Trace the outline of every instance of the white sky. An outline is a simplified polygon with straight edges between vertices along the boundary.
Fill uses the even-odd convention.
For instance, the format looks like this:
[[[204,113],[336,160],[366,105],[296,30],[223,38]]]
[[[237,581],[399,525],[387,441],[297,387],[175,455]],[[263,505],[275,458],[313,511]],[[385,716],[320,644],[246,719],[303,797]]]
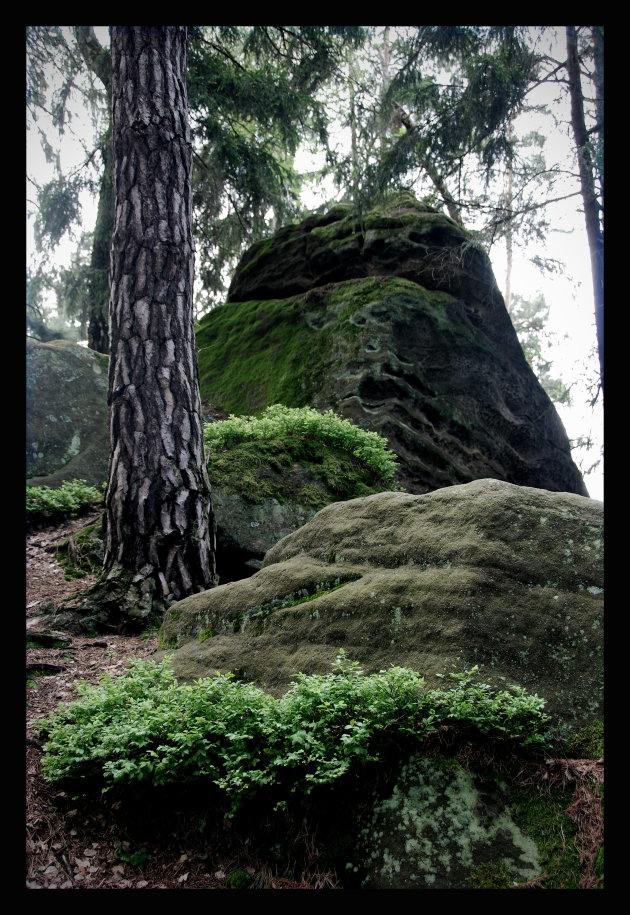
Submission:
[[[563,202],[549,205],[546,212],[552,230],[548,234],[543,249],[524,251],[518,248],[514,250],[511,287],[513,293],[529,298],[541,291],[550,307],[550,327],[557,335],[554,341],[552,373],[568,383],[578,379],[595,343],[594,312],[589,253],[580,198],[576,197]],[[603,412],[600,404],[594,411],[586,403],[586,392],[577,384],[574,390],[572,407],[556,406],[570,439],[590,435],[600,446],[603,441]],[[571,138],[566,126],[555,128],[547,119],[542,127],[547,140],[543,150],[548,164],[552,161],[566,162],[571,150]],[[41,181],[50,180],[46,176],[49,171],[34,132],[27,133],[27,171]],[[555,258],[565,264],[564,275],[543,276],[528,260],[534,254]],[[63,149],[63,168],[79,165],[85,160],[78,144],[68,136]],[[603,500],[603,469],[601,464],[594,472],[584,477],[591,498]],[[499,287],[503,290],[505,278],[505,252],[496,246],[490,254]],[[85,231],[93,228],[96,216],[95,202],[86,197],[83,210]],[[61,245],[55,258],[56,263],[66,263],[75,246],[69,242]],[[31,219],[27,223],[27,251],[34,252]],[[99,40],[108,42],[107,27],[96,27]],[[517,132],[530,130],[541,123],[530,122],[518,126]],[[591,355],[590,362],[593,375],[597,364],[597,356]],[[549,101],[557,92],[557,88],[549,86],[547,90]],[[562,113],[564,122],[568,123],[568,101]],[[308,204],[316,207],[322,199],[314,197]],[[86,116],[84,125],[91,132],[90,120]],[[593,451],[589,464],[597,459],[598,452]],[[558,58],[564,59],[562,48],[558,47]],[[27,185],[27,197],[32,197],[32,191]],[[574,180],[569,190],[578,189]],[[573,456],[578,459],[582,456],[577,451]],[[76,131],[80,124],[72,122]]]

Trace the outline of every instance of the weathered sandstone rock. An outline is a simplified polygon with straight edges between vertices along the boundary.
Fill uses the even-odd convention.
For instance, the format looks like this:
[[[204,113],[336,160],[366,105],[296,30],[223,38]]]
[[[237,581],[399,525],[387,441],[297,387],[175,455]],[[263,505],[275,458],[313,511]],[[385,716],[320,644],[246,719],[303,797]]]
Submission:
[[[161,630],[161,646],[173,649],[173,666],[179,678],[192,680],[219,671],[235,671],[276,695],[286,691],[294,674],[329,672],[340,647],[369,674],[394,664],[415,669],[433,686],[452,669],[482,664],[483,679],[498,685],[515,683],[547,699],[547,708],[562,729],[576,730],[602,718],[603,572],[603,504],[574,494],[548,492],[489,479],[446,488],[422,496],[389,492],[326,506],[313,520],[275,545],[267,554],[262,569],[252,577],[195,595],[175,604],[167,614]]]
[[[495,281],[487,255],[451,219],[408,195],[398,195],[357,223],[349,207],[339,207],[282,230],[251,248],[236,271],[226,304],[214,309],[202,320],[198,335],[202,395],[230,413],[251,414],[273,403],[330,409],[386,437],[401,461],[400,483],[410,492],[420,493],[481,478],[494,478],[538,488],[587,494],[581,477],[571,458],[568,438],[552,403],[528,366]]]

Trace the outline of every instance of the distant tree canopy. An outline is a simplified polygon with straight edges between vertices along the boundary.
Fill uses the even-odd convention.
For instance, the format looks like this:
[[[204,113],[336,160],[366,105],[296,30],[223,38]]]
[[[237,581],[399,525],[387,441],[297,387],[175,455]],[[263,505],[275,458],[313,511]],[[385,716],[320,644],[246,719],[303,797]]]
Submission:
[[[244,247],[261,236],[270,223],[292,219],[298,209],[299,180],[291,162],[301,138],[310,132],[322,142],[327,134],[324,106],[316,98],[317,89],[336,74],[346,43],[360,45],[367,33],[359,27],[215,26],[190,28],[187,82],[195,157],[195,223],[198,273],[212,305],[226,288],[226,270],[235,263]],[[54,179],[36,189],[35,240],[43,261],[81,219],[80,194],[86,187],[98,192],[98,216],[93,238],[89,289],[90,347],[108,353],[107,322],[109,289],[107,279],[113,219],[113,194],[111,144],[111,61],[108,49],[99,44],[92,27],[32,26],[27,29],[27,108],[30,126],[37,130],[48,161],[55,169]],[[72,122],[72,104],[78,102],[94,113],[95,147],[86,150],[85,166],[70,175],[63,172],[59,153],[42,120],[44,116],[61,137]],[[66,296],[60,300],[71,317],[77,304]],[[102,162],[95,172],[90,170],[100,156]],[[35,286],[40,293],[44,286],[41,281]]]
[[[187,77],[194,156],[193,194],[198,316],[223,298],[232,271],[243,251],[264,234],[304,214],[300,196],[306,176],[299,171],[295,153],[307,144],[326,153],[322,176],[333,174],[342,198],[353,200],[359,216],[376,195],[390,188],[406,188],[445,208],[453,219],[473,229],[486,247],[504,235],[508,252],[507,305],[512,242],[546,235],[545,208],[554,198],[555,169],[545,166],[542,136],[516,136],[514,118],[528,108],[531,89],[544,84],[556,86],[558,99],[569,90],[579,184],[573,193],[583,195],[593,270],[602,371],[603,257],[603,27],[566,27],[566,58],[538,49],[548,27],[478,26],[341,27],[329,26],[190,26]],[[57,288],[59,306],[70,320],[82,322],[87,298],[89,345],[107,353],[108,268],[113,209],[110,118],[110,56],[90,27],[28,26],[27,31],[27,106],[30,121],[55,172],[54,180],[36,189],[35,237],[42,260],[30,278],[29,325],[33,333],[47,322],[40,300],[45,289]],[[53,277],[45,258],[80,218],[79,192],[88,187],[99,197],[88,278]],[[69,174],[63,171],[54,132],[60,136],[73,130],[77,101],[94,118],[94,144],[85,146],[85,165]],[[68,270],[85,271],[85,251]],[[339,146],[339,131],[343,132],[345,148]]]

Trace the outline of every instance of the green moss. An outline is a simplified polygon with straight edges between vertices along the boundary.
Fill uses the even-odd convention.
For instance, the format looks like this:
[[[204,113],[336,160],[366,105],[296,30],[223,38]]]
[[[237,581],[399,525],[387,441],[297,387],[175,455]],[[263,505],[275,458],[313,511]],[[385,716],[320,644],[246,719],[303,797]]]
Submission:
[[[470,881],[476,889],[511,889],[514,882],[506,865],[502,862],[495,863],[491,862],[478,865],[470,871]]]
[[[515,812],[525,832],[533,838],[539,848],[541,875],[546,876],[544,883],[545,889],[573,889],[578,888],[580,876],[580,867],[579,854],[574,842],[577,831],[576,825],[565,812],[572,802],[572,789],[554,789],[541,795],[535,788],[514,788],[513,799]]]
[[[102,521],[91,525],[74,534],[59,546],[57,552],[57,560],[64,570],[66,579],[70,580],[84,577],[89,574],[98,573],[102,567]]]
[[[177,641],[176,637],[168,637],[162,629],[160,629],[158,635],[158,650],[163,651],[168,651],[173,650],[177,648]]]
[[[297,298],[260,302],[230,303],[213,309],[201,324],[197,332],[201,396],[230,413],[249,414],[258,412],[269,404],[281,402],[291,406],[303,406],[312,400],[318,368],[325,356],[327,340],[306,324]]]
[[[447,293],[427,291],[411,281],[395,278],[375,278],[369,277],[339,283],[286,299],[229,303],[215,308],[204,317],[196,332],[202,398],[232,414],[254,415],[273,403],[282,403],[291,407],[300,407],[322,398],[324,389],[339,357],[339,340],[343,338],[343,362],[347,359],[353,340],[358,340],[364,332],[363,320],[355,323],[352,319],[359,312],[367,313],[374,303],[394,311],[406,303],[430,316],[432,321],[445,322],[444,307],[452,299]]]
[[[359,576],[351,576],[343,580],[338,578],[328,582],[318,583],[313,590],[306,588],[301,589],[297,592],[289,594],[282,598],[278,598],[250,608],[238,614],[233,623],[233,631],[238,632],[251,624],[255,627],[254,631],[256,635],[261,634],[265,629],[267,618],[276,611],[288,609],[307,602],[313,601],[325,594],[335,591],[352,581],[358,580]]]
[[[198,638],[199,642],[202,643],[211,638],[215,635],[214,629],[210,626],[200,632]]]
[[[252,881],[252,879],[246,871],[240,870],[236,870],[227,874],[226,879],[226,887],[230,889],[248,889]]]
[[[567,741],[565,749],[566,755],[571,758],[588,759],[596,759],[601,758],[604,754],[604,726],[602,722],[595,722],[589,726],[582,729],[571,736]]]

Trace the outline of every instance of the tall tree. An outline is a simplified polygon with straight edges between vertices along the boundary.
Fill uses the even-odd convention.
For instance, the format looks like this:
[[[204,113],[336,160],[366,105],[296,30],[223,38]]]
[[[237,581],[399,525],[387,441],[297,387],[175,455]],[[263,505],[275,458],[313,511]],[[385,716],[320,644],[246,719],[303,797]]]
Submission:
[[[192,154],[188,122],[186,82],[186,26],[114,26],[111,32],[115,210],[111,263],[110,328],[111,344],[109,387],[111,450],[104,528],[104,574],[89,596],[88,605],[97,605],[97,618],[108,626],[138,626],[158,617],[169,603],[216,584],[214,524],[204,453],[193,318],[193,254],[191,193]]]
[[[303,26],[259,26],[245,27],[207,26],[196,29],[190,44],[188,80],[193,138],[195,145],[194,205],[199,275],[207,298],[206,307],[221,299],[229,283],[228,273],[235,266],[245,247],[268,232],[270,224],[283,225],[298,216],[300,179],[292,166],[298,145],[310,137],[325,140],[328,115],[318,97],[319,87],[336,77],[342,67],[347,45],[362,42],[365,33],[358,27]]]
[[[590,136],[586,126],[578,44],[578,33],[575,26],[566,26],[567,69],[571,106],[571,122],[576,149],[587,236],[590,253],[601,382],[603,391],[604,365],[604,341],[603,324],[604,302],[604,240],[602,224],[600,220],[603,209],[598,199],[594,171]],[[597,122],[594,132],[603,138],[603,27],[594,27],[595,38],[594,45],[595,49]],[[603,196],[603,157],[601,157],[600,173],[601,187]],[[598,150],[601,155],[602,139]]]

